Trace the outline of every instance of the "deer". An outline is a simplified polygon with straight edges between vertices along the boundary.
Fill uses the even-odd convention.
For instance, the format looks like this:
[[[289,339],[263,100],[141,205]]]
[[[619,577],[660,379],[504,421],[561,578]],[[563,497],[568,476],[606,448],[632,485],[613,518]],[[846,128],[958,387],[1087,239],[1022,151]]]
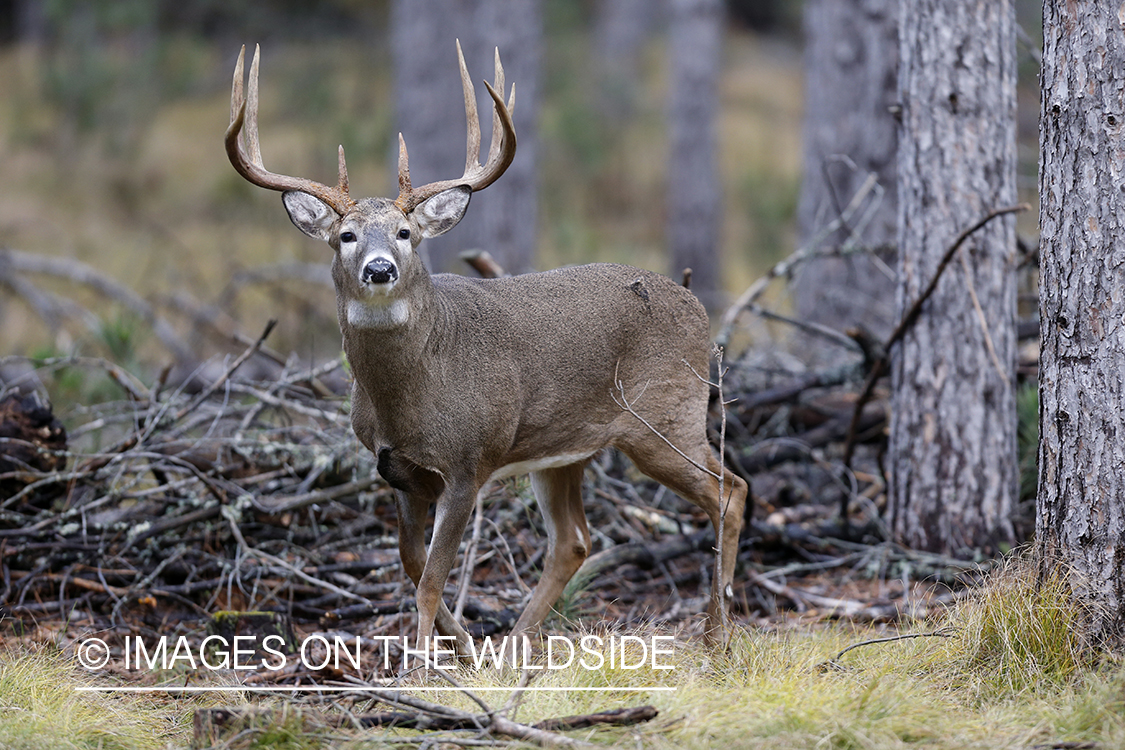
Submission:
[[[471,278],[455,274],[429,273],[418,251],[421,241],[451,231],[464,215],[474,192],[485,189],[502,175],[515,157],[514,84],[506,104],[504,72],[496,49],[494,84],[484,83],[492,102],[492,137],[485,164],[480,164],[481,135],[475,93],[458,40],[457,46],[468,130],[464,175],[416,187],[411,183],[405,139],[399,134],[398,197],[351,198],[343,146],[338,147],[338,185],[268,172],[263,165],[257,128],[259,48],[255,49],[245,97],[243,91],[245,46],[236,63],[225,149],[235,170],[255,186],[280,192],[291,222],[308,237],[327,242],[333,251],[332,273],[345,355],[352,371],[351,424],[358,439],[376,458],[376,471],[394,491],[402,567],[416,587],[416,644],[426,643],[434,631],[454,641],[458,655],[468,655],[472,639],[441,598],[480,490],[491,481],[527,473],[544,521],[548,544],[540,579],[510,633],[532,637],[592,549],[581,491],[586,463],[604,448],[617,448],[643,473],[705,511],[721,543],[704,624],[705,641],[725,646],[729,641],[733,577],[747,493],[747,484],[720,464],[707,437],[711,332],[705,309],[690,291],[661,274],[624,265],[599,263],[499,278]],[[435,518],[428,551],[424,537],[431,505]]]

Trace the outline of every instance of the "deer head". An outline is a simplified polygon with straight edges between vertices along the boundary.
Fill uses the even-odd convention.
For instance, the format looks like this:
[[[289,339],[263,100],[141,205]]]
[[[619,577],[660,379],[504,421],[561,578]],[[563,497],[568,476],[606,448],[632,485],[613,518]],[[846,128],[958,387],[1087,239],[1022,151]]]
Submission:
[[[283,202],[292,222],[308,236],[328,242],[335,252],[333,274],[341,304],[341,322],[361,327],[382,327],[404,322],[411,310],[402,290],[424,289],[428,275],[416,251],[421,240],[447,233],[463,218],[472,193],[490,186],[510,166],[516,152],[516,136],[512,119],[515,95],[513,84],[507,105],[503,99],[505,80],[498,49],[495,56],[495,85],[484,83],[493,101],[492,139],[485,165],[479,163],[481,136],[475,93],[458,40],[457,47],[468,128],[466,165],[462,177],[414,187],[411,182],[405,138],[399,133],[399,194],[396,199],[374,198],[357,201],[351,198],[343,145],[338,147],[338,181],[334,188],[312,180],[269,172],[263,165],[257,128],[259,52],[257,45],[251,65],[247,93],[243,95],[245,46],[240,52],[233,79],[230,123],[225,136],[226,151],[233,166],[245,179],[258,186],[283,192]]]

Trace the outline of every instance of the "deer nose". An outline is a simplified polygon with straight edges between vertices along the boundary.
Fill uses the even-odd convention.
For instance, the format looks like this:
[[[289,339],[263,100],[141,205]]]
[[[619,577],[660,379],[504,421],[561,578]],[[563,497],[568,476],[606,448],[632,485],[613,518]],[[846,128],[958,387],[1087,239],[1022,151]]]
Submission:
[[[385,284],[398,278],[398,270],[394,263],[385,258],[376,258],[367,264],[364,268],[362,276],[364,283]]]

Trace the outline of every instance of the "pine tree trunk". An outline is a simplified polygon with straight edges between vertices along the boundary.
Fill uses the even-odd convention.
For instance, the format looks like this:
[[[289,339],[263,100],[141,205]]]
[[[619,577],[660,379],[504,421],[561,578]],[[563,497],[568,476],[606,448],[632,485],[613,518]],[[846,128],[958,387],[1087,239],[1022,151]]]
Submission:
[[[536,171],[539,51],[541,46],[541,0],[394,0],[392,7],[393,48],[396,67],[396,103],[399,128],[407,140],[413,184],[458,177],[464,168],[466,127],[462,92],[454,42],[459,38],[476,90],[483,137],[482,158],[486,158],[491,135],[491,100],[480,81],[493,81],[495,49],[499,48],[508,86],[516,83],[515,125],[518,145],[516,158],[501,179],[474,197],[462,224],[448,234],[427,241],[422,246],[430,271],[468,272],[457,254],[466,249],[487,249],[509,272],[527,271],[532,266],[537,227],[537,178]]]
[[[620,126],[633,114],[640,78],[639,67],[642,49],[656,23],[658,14],[663,4],[652,0],[598,0],[594,24],[595,47],[600,67],[599,111],[609,123]]]
[[[692,268],[691,289],[710,310],[720,305],[722,199],[716,158],[718,102],[718,83],[722,42],[723,8],[721,0],[671,0],[669,26],[670,91],[669,96],[668,227],[672,276],[677,279],[684,268]]]
[[[465,126],[463,98],[454,42],[465,27],[464,5],[456,0],[394,0],[391,9],[391,34],[395,67],[395,91],[397,130],[404,136],[409,152],[412,183],[416,185],[459,176],[464,168],[465,154]],[[454,232],[424,242],[420,247],[430,272],[457,271],[457,253],[463,246]],[[390,184],[397,187],[398,140],[393,140],[390,163],[393,174]],[[486,75],[491,81],[491,65],[487,71],[471,68],[470,72],[476,81]]]
[[[1125,255],[1125,151],[1122,147],[1125,118],[1125,10],[1103,2],[1047,0],[1044,4],[1044,49],[1041,79],[1040,176],[1040,317],[1042,329],[1040,364],[1040,433],[1037,542],[1043,573],[1069,570],[1078,599],[1091,608],[1091,640],[1119,647],[1125,643],[1125,342],[1125,303],[1121,270]]]
[[[805,46],[805,108],[803,128],[804,167],[798,209],[798,246],[842,247],[852,234],[844,229],[821,237],[821,231],[838,216],[872,173],[883,192],[871,192],[849,224],[866,248],[876,251],[878,259],[862,254],[808,261],[799,269],[792,286],[798,317],[842,330],[861,325],[882,339],[890,333],[894,320],[896,215],[897,123],[891,108],[897,103],[898,31],[898,0],[807,0],[804,12]]]
[[[470,209],[455,232],[459,247],[486,249],[510,274],[533,270],[537,233],[537,168],[540,50],[542,46],[541,0],[478,0],[466,4],[471,10],[472,51],[466,50],[466,60],[478,90],[478,106],[483,134],[482,159],[491,137],[491,100],[480,81],[493,79],[495,50],[499,49],[508,87],[515,83],[516,99],[514,118],[518,146],[516,157],[503,176],[486,190],[473,196]]]
[[[978,549],[992,554],[1014,540],[1011,516],[1017,489],[1015,374],[1015,219],[1010,215],[993,220],[965,242],[914,326],[892,353],[892,416],[890,434],[889,520],[896,538],[911,547],[954,555]],[[943,253],[959,233],[991,210],[1016,201],[1015,20],[1011,0],[921,0],[902,4],[900,23],[900,99],[902,106],[898,177],[899,229],[898,305],[904,310],[928,284]]]

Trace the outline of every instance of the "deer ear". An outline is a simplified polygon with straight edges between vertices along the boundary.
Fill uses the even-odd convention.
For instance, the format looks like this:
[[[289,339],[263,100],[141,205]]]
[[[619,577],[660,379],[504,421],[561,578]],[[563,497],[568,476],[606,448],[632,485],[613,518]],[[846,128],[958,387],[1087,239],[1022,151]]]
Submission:
[[[469,186],[458,186],[441,192],[424,201],[415,208],[414,214],[422,230],[423,238],[436,237],[449,231],[462,219],[468,206],[472,192]]]
[[[330,237],[329,230],[339,217],[335,210],[319,199],[307,193],[296,191],[285,191],[282,196],[284,205],[293,224],[305,234],[313,238],[328,241]]]

